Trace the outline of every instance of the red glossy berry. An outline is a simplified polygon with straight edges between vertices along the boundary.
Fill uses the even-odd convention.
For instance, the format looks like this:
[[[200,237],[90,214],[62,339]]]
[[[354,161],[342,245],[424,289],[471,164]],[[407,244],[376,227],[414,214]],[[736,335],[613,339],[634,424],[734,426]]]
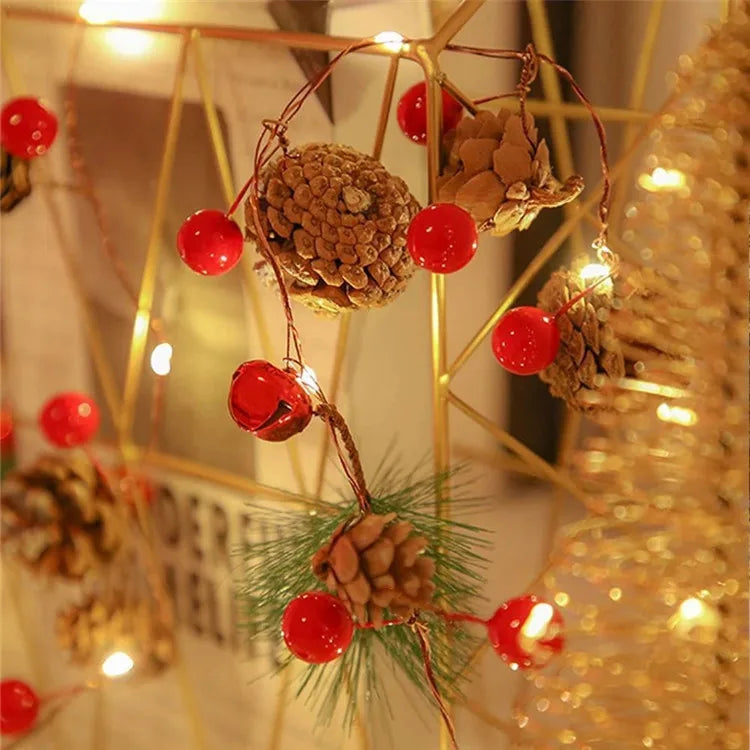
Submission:
[[[426,143],[427,133],[427,116],[426,83],[420,82],[411,87],[401,96],[397,108],[397,118],[400,128],[404,134],[414,142],[422,144]],[[442,94],[442,118],[443,134],[456,127],[462,116],[462,105],[443,89]]]
[[[515,308],[507,312],[500,320],[494,330],[492,337],[492,348],[499,363],[510,372],[520,375],[530,375],[542,371],[554,361],[559,350],[560,334],[554,316],[538,308],[529,306]]]
[[[38,99],[30,97],[19,97],[11,100],[4,105],[0,114],[0,141],[4,149],[14,156],[23,159],[29,159],[44,155],[54,141],[58,130],[58,122],[55,114],[43,106]]]
[[[243,249],[243,235],[238,225],[218,209],[199,210],[184,221],[177,234],[177,246],[181,259],[194,271],[202,275],[217,276],[230,270],[239,262]]]
[[[301,594],[292,600],[285,609],[282,620],[282,633],[287,646],[296,657],[308,663],[316,664],[329,662],[337,658],[347,650],[353,637],[354,625],[350,614],[341,601],[329,593],[316,591]]]
[[[43,406],[39,416],[39,425],[46,438],[57,447],[72,447],[82,445],[90,441],[97,432],[100,421],[100,413],[97,405],[90,397],[84,394],[75,392],[67,392],[56,395]]]
[[[407,232],[407,246],[410,254],[417,266],[432,272],[445,274],[457,271],[464,267],[475,255],[478,243],[478,234],[476,225],[470,214],[462,208],[452,203],[436,203],[423,209],[412,219]]]
[[[511,668],[523,670],[544,665],[553,656],[562,650],[565,642],[562,633],[564,622],[558,609],[532,595],[527,595],[506,601],[494,614],[487,624],[489,640],[493,648]]]
[[[263,360],[252,360],[242,364],[233,375],[229,395],[229,410],[232,417],[242,429],[250,431],[258,438],[269,441],[283,441],[305,429],[311,419],[313,411],[311,399],[292,372],[282,370]]]
[[[39,708],[39,699],[35,691],[27,684],[18,680],[8,679],[0,681],[0,734],[5,735],[25,732],[32,728],[37,719]]]

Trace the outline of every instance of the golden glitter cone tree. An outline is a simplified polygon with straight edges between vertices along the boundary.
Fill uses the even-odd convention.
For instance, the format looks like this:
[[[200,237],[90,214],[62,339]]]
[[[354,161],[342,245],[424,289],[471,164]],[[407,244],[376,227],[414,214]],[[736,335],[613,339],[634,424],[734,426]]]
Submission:
[[[669,109],[653,142],[652,166],[681,170],[686,185],[639,194],[622,237],[631,250],[622,259],[638,266],[643,246],[652,248],[651,268],[643,268],[637,336],[642,342],[657,332],[664,346],[652,356],[668,365],[670,348],[688,354],[684,361],[687,389],[664,389],[662,402],[644,411],[626,411],[577,455],[577,477],[582,487],[603,502],[603,514],[564,529],[558,561],[543,578],[547,597],[562,606],[568,631],[567,649],[554,669],[526,684],[516,707],[517,747],[540,749],[565,746],[603,750],[643,747],[664,750],[747,747],[747,538],[748,456],[747,331],[748,308],[747,249],[750,186],[747,166],[750,128],[749,21],[739,12],[691,58],[682,57],[678,99]]]

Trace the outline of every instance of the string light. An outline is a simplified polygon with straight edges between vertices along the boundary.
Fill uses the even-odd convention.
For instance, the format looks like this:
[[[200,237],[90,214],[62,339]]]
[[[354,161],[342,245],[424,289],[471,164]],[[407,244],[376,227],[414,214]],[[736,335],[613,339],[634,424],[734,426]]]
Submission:
[[[592,262],[584,266],[579,272],[579,276],[585,287],[588,286],[600,279],[607,276],[612,271],[609,266],[599,262]],[[599,284],[596,291],[606,293],[611,293],[613,289],[613,283],[611,278],[607,278]]]
[[[698,420],[697,414],[692,409],[676,406],[670,406],[667,402],[662,402],[657,408],[656,412],[657,416],[661,421],[674,423],[683,426],[693,426]]]
[[[122,55],[134,57],[142,55],[152,47],[153,41],[153,36],[148,32],[130,29],[109,29],[106,33],[105,39],[108,45],[114,50]]]
[[[686,177],[684,173],[676,169],[666,169],[662,167],[657,167],[650,173],[644,173],[639,176],[638,182],[641,187],[651,192],[668,191],[680,190],[686,186]]]
[[[374,41],[380,44],[387,49],[394,52],[399,52],[403,50],[404,46],[404,37],[396,31],[384,31],[379,33],[374,37]]]
[[[715,640],[721,621],[720,615],[714,607],[697,597],[689,597],[681,602],[676,611],[668,621],[668,625],[679,637],[710,643]]]
[[[164,0],[86,0],[81,5],[78,12],[79,16],[89,23],[94,24],[103,24],[118,20],[123,21],[141,21],[158,17],[161,13]]]
[[[165,376],[169,374],[171,370],[171,360],[173,352],[172,346],[168,343],[164,342],[157,345],[152,351],[150,359],[150,364],[151,368],[156,375]]]
[[[526,621],[521,629],[522,636],[533,640],[537,640],[545,635],[549,624],[554,614],[554,609],[550,604],[544,603],[539,603],[533,607]]]
[[[134,666],[134,661],[127,653],[120,651],[115,651],[106,657],[102,663],[101,668],[102,673],[106,676],[112,678],[120,677],[126,674],[132,670]]]

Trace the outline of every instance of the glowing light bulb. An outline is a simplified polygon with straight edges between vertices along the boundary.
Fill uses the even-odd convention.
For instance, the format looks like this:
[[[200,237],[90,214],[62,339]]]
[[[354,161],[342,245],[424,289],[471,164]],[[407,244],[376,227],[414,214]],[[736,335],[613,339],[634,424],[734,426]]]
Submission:
[[[404,47],[404,37],[396,31],[384,31],[377,34],[373,39],[387,49],[394,52],[400,52]]]
[[[522,636],[533,640],[537,640],[541,638],[546,634],[547,628],[553,618],[554,610],[550,604],[544,603],[537,603],[531,610],[527,619],[521,629]]]
[[[605,279],[595,288],[598,293],[610,294],[613,289],[613,282],[611,278],[606,278],[611,271],[611,269],[608,265],[597,262],[593,262],[584,266],[579,272],[579,277],[584,286],[588,287],[601,279]]]
[[[152,351],[150,359],[150,366],[154,373],[160,376],[164,376],[170,373],[171,369],[171,360],[173,352],[172,346],[168,343],[164,342],[157,345]]]
[[[121,651],[115,651],[107,656],[102,663],[101,668],[102,673],[106,676],[112,678],[123,676],[132,670],[134,666],[134,661],[129,655]]]
[[[719,613],[712,605],[697,597],[689,597],[680,603],[675,613],[668,621],[668,625],[678,636],[705,643],[711,643],[716,639],[721,622],[721,617]]]
[[[651,192],[668,191],[674,191],[685,187],[687,183],[686,175],[678,169],[666,169],[662,167],[657,167],[650,173],[644,173],[639,176],[638,182],[641,187]]]
[[[315,371],[308,366],[304,366],[302,372],[297,378],[298,382],[302,385],[309,394],[316,395],[320,392],[320,388]]]
[[[670,406],[667,402],[662,402],[657,408],[656,412],[657,416],[661,421],[674,423],[683,426],[693,426],[698,420],[698,416],[692,409],[676,406]]]
[[[117,20],[124,21],[137,21],[156,18],[162,12],[163,0],[85,0],[80,7],[78,13],[81,18],[92,24],[102,24]]]
[[[115,51],[125,56],[129,56],[134,57],[142,55],[150,49],[153,43],[153,36],[148,32],[130,29],[110,29],[106,31],[105,39],[108,45]]]

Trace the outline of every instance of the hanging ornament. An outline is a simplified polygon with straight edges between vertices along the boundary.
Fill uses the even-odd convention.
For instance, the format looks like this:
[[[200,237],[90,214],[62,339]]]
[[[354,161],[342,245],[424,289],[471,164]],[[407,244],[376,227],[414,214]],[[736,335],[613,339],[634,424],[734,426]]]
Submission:
[[[264,360],[251,360],[240,365],[233,375],[229,395],[229,411],[235,422],[243,429],[251,432],[258,438],[271,442],[283,441],[304,430],[311,420],[313,412],[311,399],[292,371],[282,370]]]
[[[353,523],[343,523],[338,526],[327,543],[312,557],[313,573],[335,593],[360,623],[371,623],[376,627],[382,626],[385,607],[396,616],[407,619],[417,610],[429,604],[436,587],[432,580],[435,572],[435,562],[423,554],[429,542],[425,537],[414,534],[414,527],[410,522],[397,520],[396,512],[383,515],[369,513]]]
[[[397,120],[400,128],[407,137],[416,143],[425,144],[427,139],[427,106],[426,83],[422,81],[412,86],[401,96],[397,108]],[[442,132],[447,133],[455,128],[461,119],[463,111],[462,105],[449,94],[441,88],[442,100]]]
[[[545,139],[539,140],[533,117],[527,112],[525,128],[520,116],[502,108],[497,114],[481,109],[475,116],[462,119],[454,131],[446,136],[444,144],[448,157],[443,171],[438,180],[438,200],[455,203],[468,211],[482,231],[489,230],[493,235],[503,236],[517,229],[527,229],[542,208],[563,205],[578,196],[583,189],[583,179],[577,175],[570,176],[563,185],[552,176],[549,151]]]
[[[287,606],[282,617],[282,632],[286,645],[296,657],[308,663],[315,664],[330,662],[343,654],[351,643],[354,631],[354,626],[351,616],[340,600],[328,593],[316,591],[310,591],[297,596]]]
[[[177,234],[177,246],[181,259],[195,272],[203,275],[214,276],[228,272],[238,263],[243,251],[243,237],[240,228],[234,221],[219,210],[205,209],[193,214],[184,221]]]
[[[512,669],[526,669],[543,666],[553,656],[561,652],[564,646],[564,638],[562,634],[563,618],[556,608],[532,595],[513,598],[501,605],[487,623],[489,640],[493,648]]]
[[[44,154],[54,142],[58,128],[57,118],[51,111],[44,107],[38,99],[29,97],[19,97],[11,100],[4,105],[0,114],[0,143],[4,149],[14,156],[23,159],[30,159]]]
[[[8,475],[0,497],[5,540],[14,547],[18,560],[33,571],[45,575],[77,580],[93,569],[110,562],[123,543],[127,531],[122,505],[117,502],[99,473],[84,456],[76,453],[43,456],[28,468]]]
[[[410,223],[407,235],[407,246],[410,254],[416,265],[434,273],[451,273],[459,270],[469,263],[476,253],[478,238],[477,228],[471,216],[467,211],[452,203],[437,203],[422,209]]]
[[[555,319],[560,339],[559,350],[554,360],[540,372],[540,379],[549,384],[551,395],[565,399],[569,406],[580,411],[592,412],[605,408],[607,404],[600,392],[603,386],[625,376],[626,366],[620,344],[609,324],[609,316],[612,309],[612,283],[610,279]],[[591,276],[585,273],[590,266],[582,270],[583,276],[564,269],[554,272],[537,296],[539,308],[552,315],[566,306],[573,297],[580,296]],[[604,266],[598,266],[592,271],[600,276],[610,270]]]
[[[39,419],[40,427],[46,438],[53,444],[59,447],[66,448],[83,445],[91,440],[98,430],[100,419],[98,406],[89,396],[76,392],[66,392],[55,396],[45,403],[40,412]]]
[[[503,367],[512,373],[519,375],[530,375],[539,373],[554,361],[559,348],[560,334],[554,316],[536,307],[525,306],[512,309],[502,317],[493,331],[492,340],[492,347],[496,358]]]
[[[414,264],[405,248],[407,227],[420,208],[403,180],[390,174],[380,162],[351,148],[335,144],[311,144],[289,151],[264,169],[260,177],[258,209],[261,227],[272,253],[282,270],[284,283],[290,295],[319,312],[338,314],[341,310],[383,306],[402,293],[414,271]],[[247,235],[259,239],[250,201],[246,205]],[[272,278],[265,257],[255,268],[266,278]]]
[[[7,679],[0,682],[0,734],[5,735],[22,733],[32,728],[36,722],[38,716],[40,701],[38,695],[27,683],[13,679]]]
[[[29,176],[29,166],[28,161],[14,156],[3,147],[0,151],[0,212],[7,213],[32,192]]]

